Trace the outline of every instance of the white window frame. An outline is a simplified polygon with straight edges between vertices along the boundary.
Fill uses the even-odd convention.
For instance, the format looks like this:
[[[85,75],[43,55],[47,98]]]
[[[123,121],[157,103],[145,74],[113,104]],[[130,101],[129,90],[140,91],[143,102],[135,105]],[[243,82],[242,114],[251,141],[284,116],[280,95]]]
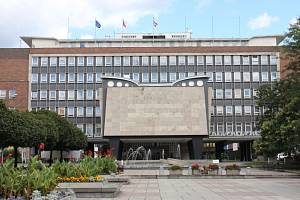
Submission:
[[[74,83],[75,81],[75,73],[69,73],[68,76],[68,83]]]
[[[223,89],[216,89],[216,99],[223,99]]]
[[[103,57],[101,56],[97,56],[96,59],[96,66],[103,66]]]
[[[255,82],[259,82],[260,80],[260,73],[258,72],[252,72],[252,81]]]
[[[151,72],[151,82],[153,83],[157,83],[158,81],[158,73],[156,72]]]
[[[77,96],[76,94],[77,100],[84,100],[84,90],[77,90]],[[80,94],[81,94],[81,95],[80,96]]]
[[[142,82],[144,83],[148,83],[149,81],[149,73],[147,72],[143,72],[142,75]]]
[[[48,65],[48,57],[41,57],[41,66],[43,67],[47,67]]]
[[[85,82],[89,83],[92,83],[93,82],[94,74],[92,73],[87,73],[86,75],[87,81]]]
[[[232,72],[225,72],[225,82],[231,82],[232,80]]]
[[[31,94],[31,99],[33,100],[37,100],[38,98],[38,92],[36,91],[32,91]],[[0,90],[0,99],[4,99],[3,98],[5,99],[6,97],[6,90]],[[5,91],[5,93],[1,93],[4,91]],[[4,96],[2,95],[5,94]]]
[[[84,115],[84,107],[77,107],[77,117],[83,117]]]
[[[176,72],[169,72],[169,78],[170,82],[172,82],[176,81]]]
[[[158,57],[156,56],[151,56],[151,65],[153,66],[154,65],[158,65]]]
[[[240,57],[241,56],[234,55],[233,58],[233,65],[240,65],[241,64],[240,61],[241,63]]]
[[[204,65],[204,56],[197,56],[197,65]]]
[[[185,65],[185,56],[178,56],[178,65]]]
[[[66,94],[65,90],[59,90],[59,93],[58,100],[66,100]]]
[[[225,99],[232,99],[232,89],[225,89]]]
[[[67,107],[67,112],[68,116],[73,117],[75,115],[74,108],[75,107]]]
[[[52,100],[56,100],[56,90],[50,90],[49,93],[49,99]]]
[[[194,56],[189,56],[187,57],[188,61],[188,65],[195,65],[195,61]]]
[[[233,113],[233,107],[231,106],[227,106],[225,107],[226,109],[226,115],[232,115]]]
[[[235,106],[235,115],[242,115],[242,106],[238,105],[239,106]]]
[[[241,72],[234,72],[234,82],[241,82]]]
[[[169,65],[172,66],[176,66],[176,56],[169,56]]]
[[[223,115],[224,111],[224,107],[222,106],[216,106],[216,114],[219,115]]]
[[[242,93],[241,89],[237,88],[235,89],[234,90],[234,97],[235,99],[239,99],[242,98]]]
[[[48,81],[48,77],[47,73],[41,73],[41,81],[39,82],[43,83],[47,83]]]
[[[243,55],[242,58],[243,65],[250,65],[250,60],[249,56]]]
[[[73,57],[68,57],[68,66],[75,66],[75,57],[71,56]]]
[[[79,56],[78,58],[77,56],[77,66],[84,66],[84,57],[83,56]]]
[[[101,74],[102,73],[96,73],[96,83],[98,83],[102,81]]]
[[[149,64],[149,57],[147,56],[143,56],[142,59],[142,66],[148,66]]]
[[[56,80],[57,77],[57,74],[55,73],[51,73],[50,76],[50,83],[56,83],[57,82],[57,78]]]
[[[132,59],[132,66],[140,66],[140,63],[139,56],[133,56]]]
[[[59,66],[66,66],[66,57],[59,57]]]
[[[68,100],[75,100],[75,91],[73,90],[68,90]]]
[[[112,56],[106,56],[104,57],[105,59],[105,66],[112,66]]]
[[[133,76],[133,81],[137,82],[137,84],[140,80],[139,79],[139,73],[133,73],[132,78]]]
[[[259,56],[255,55],[253,55],[252,58],[252,65],[258,65],[259,63]]]
[[[84,83],[84,73],[77,73],[77,83]]]
[[[38,83],[38,74],[37,73],[33,73],[31,77],[31,82],[34,83]]]
[[[86,89],[86,100],[93,100],[93,96],[94,92],[92,89],[88,89],[87,91]]]
[[[261,65],[268,65],[269,64],[268,57],[267,55],[262,55],[261,58]]]
[[[86,56],[87,62],[87,66],[93,66],[94,64],[94,57],[92,56],[88,56],[87,58]]]
[[[206,58],[206,65],[213,65],[213,56],[211,55],[207,55]]]
[[[223,64],[222,61],[222,56],[220,55],[216,55],[215,58],[215,65],[222,65]]]
[[[123,66],[130,66],[130,57],[128,56],[123,56]]]
[[[46,100],[47,98],[47,90],[40,90],[40,100]]]
[[[251,115],[252,110],[251,112],[251,106],[244,106],[244,114],[247,115]]]
[[[93,107],[86,107],[86,117],[93,117]]]
[[[216,77],[215,82],[222,82],[223,80],[223,73],[221,72],[216,72],[215,75]]]
[[[277,56],[275,55],[270,55],[270,65],[277,65]]]
[[[160,56],[160,66],[167,66],[167,56]]]
[[[243,72],[243,82],[250,82],[251,81],[251,77],[250,72]]]
[[[64,73],[59,73],[59,83],[65,83],[66,81],[66,74]]]
[[[269,73],[267,72],[261,72],[261,78],[262,82],[268,82],[269,80]]]
[[[244,98],[251,98],[251,89],[247,89],[249,88],[245,89],[244,90]]]
[[[38,65],[39,57],[35,56],[33,56],[32,59],[32,67],[37,67]]]
[[[231,65],[231,56],[224,56],[224,65]]]
[[[160,82],[164,82],[163,83],[167,82],[167,72],[160,72]]]
[[[271,81],[277,81],[278,77],[277,76],[277,72],[271,72]]]

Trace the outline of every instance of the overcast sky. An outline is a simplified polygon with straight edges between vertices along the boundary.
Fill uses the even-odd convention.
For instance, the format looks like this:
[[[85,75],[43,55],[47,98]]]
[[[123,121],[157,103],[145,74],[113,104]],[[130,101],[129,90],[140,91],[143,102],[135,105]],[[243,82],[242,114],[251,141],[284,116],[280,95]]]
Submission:
[[[176,32],[185,31],[186,28],[193,32],[193,38],[206,37],[251,37],[257,35],[263,35],[282,34],[286,32],[289,24],[298,16],[300,16],[300,0],[0,0],[0,47],[20,47],[20,41],[19,36],[34,36],[64,38],[68,38],[68,18],[69,20],[69,37],[74,39],[83,38],[94,38],[95,18],[99,21],[102,27],[97,30],[97,38],[113,37],[115,33],[122,31],[122,19],[126,21],[127,27],[123,32],[152,32],[152,22],[153,16],[158,24],[155,30],[157,32]],[[27,46],[23,43],[21,43],[22,48]]]

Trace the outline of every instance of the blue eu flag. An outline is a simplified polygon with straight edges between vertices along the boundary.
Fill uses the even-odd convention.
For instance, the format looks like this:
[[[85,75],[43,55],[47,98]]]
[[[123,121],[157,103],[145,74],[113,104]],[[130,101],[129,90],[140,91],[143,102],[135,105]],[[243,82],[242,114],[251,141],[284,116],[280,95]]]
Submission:
[[[95,25],[97,28],[101,28],[101,24],[96,20],[95,21]]]

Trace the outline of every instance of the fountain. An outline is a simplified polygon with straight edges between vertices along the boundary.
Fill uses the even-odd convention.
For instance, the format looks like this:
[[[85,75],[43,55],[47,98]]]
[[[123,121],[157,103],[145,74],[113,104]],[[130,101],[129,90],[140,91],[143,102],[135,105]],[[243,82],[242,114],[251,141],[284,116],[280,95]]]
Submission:
[[[178,144],[177,147],[177,158],[180,159],[181,159],[181,155],[180,144]]]
[[[165,153],[163,148],[162,151],[162,159],[164,159],[164,153]]]

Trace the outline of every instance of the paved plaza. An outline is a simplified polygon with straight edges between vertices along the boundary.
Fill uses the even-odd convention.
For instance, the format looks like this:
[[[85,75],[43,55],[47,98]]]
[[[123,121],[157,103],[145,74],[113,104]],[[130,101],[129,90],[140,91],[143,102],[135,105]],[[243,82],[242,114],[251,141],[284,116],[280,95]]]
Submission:
[[[281,178],[277,179],[274,178],[270,179],[132,179],[129,185],[122,185],[121,192],[116,199],[121,200],[129,199],[136,200],[181,200],[253,200],[300,200],[300,179],[289,179]]]

